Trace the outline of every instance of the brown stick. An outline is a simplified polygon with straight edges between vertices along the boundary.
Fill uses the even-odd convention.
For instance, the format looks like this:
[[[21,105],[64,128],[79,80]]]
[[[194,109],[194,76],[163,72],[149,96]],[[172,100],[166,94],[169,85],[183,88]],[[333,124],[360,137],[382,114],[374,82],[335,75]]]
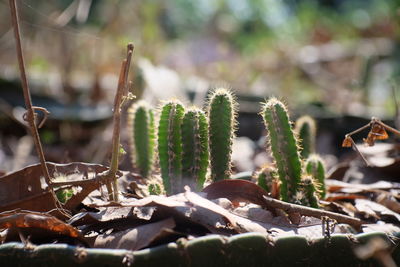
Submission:
[[[21,79],[26,109],[27,109],[26,118],[29,125],[29,128],[33,138],[35,146],[41,165],[42,171],[46,182],[49,186],[51,184],[50,177],[47,167],[39,135],[36,125],[35,118],[34,108],[32,104],[28,82],[26,77],[24,59],[23,55],[20,35],[18,14],[16,4],[16,0],[9,0],[10,7],[11,11],[12,24],[14,29],[14,34],[16,43],[16,47],[18,60]],[[37,109],[39,107],[34,107]],[[41,109],[42,111],[45,109]]]
[[[134,48],[132,44],[128,44],[127,49],[127,54],[126,59],[123,60],[120,73],[117,90],[114,101],[113,119],[114,129],[113,127],[112,148],[112,155],[110,167],[108,174],[110,181],[112,181],[112,189],[110,183],[107,183],[107,189],[110,195],[110,190],[112,191],[111,200],[118,201],[118,192],[116,174],[118,170],[118,161],[120,146],[120,125],[121,109],[121,105],[123,98],[127,93],[127,83],[130,65],[131,59],[133,52],[133,48]]]
[[[267,205],[273,208],[281,209],[287,213],[298,213],[302,215],[309,216],[321,219],[321,217],[325,216],[335,220],[339,223],[346,223],[355,227],[359,229],[364,222],[362,220],[348,216],[328,211],[303,206],[285,202],[265,196],[264,195],[264,200]]]

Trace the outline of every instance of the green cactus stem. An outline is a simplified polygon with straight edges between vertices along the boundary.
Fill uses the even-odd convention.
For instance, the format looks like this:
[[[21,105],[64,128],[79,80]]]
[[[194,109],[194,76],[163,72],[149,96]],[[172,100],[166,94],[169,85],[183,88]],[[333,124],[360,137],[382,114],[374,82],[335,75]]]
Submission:
[[[279,181],[278,173],[276,169],[276,168],[270,165],[266,165],[268,166],[265,166],[255,173],[253,177],[256,179],[258,185],[271,195],[273,197],[279,197],[279,191],[278,194],[275,193],[280,185],[278,185]]]
[[[163,192],[162,191],[160,184],[156,182],[152,182],[148,184],[148,190],[150,195],[159,195]]]
[[[323,161],[317,154],[311,154],[306,161],[305,165],[305,169],[307,173],[307,174],[311,175],[316,182],[317,182],[317,186],[319,193],[319,197],[321,198],[325,198],[326,194],[325,181],[325,169]]]
[[[284,104],[275,98],[270,98],[263,106],[262,113],[265,125],[269,135],[269,145],[277,167],[279,178],[281,182],[280,186],[281,200],[286,201],[293,202],[297,193],[300,184],[302,168],[298,147],[297,140],[292,129],[291,123],[289,120],[287,109]]]
[[[311,117],[306,115],[299,118],[296,122],[295,127],[295,131],[298,135],[300,143],[301,149],[301,150],[300,154],[303,159],[307,159],[310,154],[315,152],[316,132],[316,125],[315,120]]]
[[[158,148],[161,171],[161,175],[163,180],[164,188],[167,194],[175,194],[182,191],[182,148],[181,127],[184,114],[184,108],[182,104],[175,99],[164,104],[161,110],[158,131]]]
[[[130,132],[130,136],[131,152],[132,162],[139,170],[140,174],[144,177],[148,178],[153,166],[155,145],[155,133],[154,116],[152,110],[147,103],[143,101],[138,102],[133,104],[128,111],[128,125]]]
[[[205,181],[207,170],[209,163],[209,154],[208,131],[208,122],[204,113],[204,112],[196,108],[192,108],[185,113],[182,124],[182,148],[183,152],[182,163],[182,167],[183,185],[189,185],[193,190],[201,190]]]
[[[217,89],[211,94],[208,105],[209,127],[210,152],[211,164],[211,179],[214,181],[225,179],[229,179],[231,174],[231,161],[232,145],[236,123],[236,102],[232,94],[229,90],[222,88]]]
[[[303,177],[301,181],[302,189],[301,191],[298,191],[303,193],[301,197],[299,197],[299,193],[297,196],[302,199],[299,199],[301,204],[307,206],[313,207],[314,208],[318,208],[318,194],[314,180],[311,176],[307,175]]]

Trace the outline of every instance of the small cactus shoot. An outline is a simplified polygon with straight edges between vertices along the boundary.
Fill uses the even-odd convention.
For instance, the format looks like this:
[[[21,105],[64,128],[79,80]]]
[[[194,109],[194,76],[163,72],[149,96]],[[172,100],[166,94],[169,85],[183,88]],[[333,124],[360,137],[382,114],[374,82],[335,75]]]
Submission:
[[[165,190],[169,194],[175,194],[182,191],[182,148],[181,127],[184,114],[184,108],[182,104],[175,100],[171,100],[162,106],[158,130],[158,148],[161,173]]]
[[[131,153],[132,157],[132,162],[139,170],[140,174],[144,177],[148,178],[152,168],[153,164],[155,144],[155,132],[154,117],[153,112],[147,103],[143,101],[138,102],[133,104],[132,105],[128,112],[128,125],[130,132]]]
[[[266,166],[265,166],[255,173],[253,177],[257,180],[257,185],[261,187],[262,188],[274,198],[278,198],[279,196],[279,191],[278,193],[279,185],[279,180],[278,173],[275,167],[268,165]]]
[[[236,102],[231,92],[228,89],[218,88],[211,94],[208,105],[209,129],[210,152],[211,164],[211,179],[214,181],[229,179],[231,174],[231,161],[232,145],[236,123]]]
[[[302,158],[304,159],[308,158],[310,154],[315,152],[316,132],[316,124],[314,119],[309,116],[306,115],[299,118],[296,122],[295,127],[295,131],[298,135],[300,143],[301,148],[301,152],[300,153]]]
[[[201,190],[205,181],[207,170],[209,164],[208,123],[204,112],[196,108],[192,108],[185,113],[182,124],[182,151],[183,149],[182,165],[183,185],[189,185],[193,190]]]
[[[293,202],[298,190],[301,178],[302,169],[300,157],[298,150],[297,140],[294,134],[288,115],[287,108],[282,102],[275,98],[271,98],[263,105],[262,114],[265,125],[269,135],[269,145],[277,167],[280,181],[281,181],[280,187],[281,199],[285,201]]]
[[[325,182],[325,168],[323,162],[323,160],[316,154],[311,154],[306,161],[305,166],[305,167],[307,174],[311,175],[317,183],[317,186],[319,193],[320,198],[325,198],[326,193]]]
[[[300,200],[301,204],[307,206],[315,208],[318,208],[318,194],[314,180],[311,176],[307,176],[307,175],[302,178],[301,183],[302,190],[303,194],[303,198]]]

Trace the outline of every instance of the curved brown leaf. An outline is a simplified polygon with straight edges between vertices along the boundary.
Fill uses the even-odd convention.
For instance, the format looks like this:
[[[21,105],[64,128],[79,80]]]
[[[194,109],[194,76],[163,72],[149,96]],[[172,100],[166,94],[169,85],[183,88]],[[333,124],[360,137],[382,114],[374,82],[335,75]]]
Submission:
[[[233,202],[248,202],[260,205],[267,208],[263,196],[268,194],[266,191],[254,183],[249,181],[243,180],[230,179],[226,179],[221,181],[215,182],[204,188],[202,191],[203,192],[207,193],[207,199],[226,198]]]
[[[70,237],[83,239],[79,231],[75,228],[50,215],[41,213],[28,211],[20,212],[12,212],[6,212],[0,213],[0,229],[19,228],[36,228],[45,229],[58,234],[63,235],[70,236]]]

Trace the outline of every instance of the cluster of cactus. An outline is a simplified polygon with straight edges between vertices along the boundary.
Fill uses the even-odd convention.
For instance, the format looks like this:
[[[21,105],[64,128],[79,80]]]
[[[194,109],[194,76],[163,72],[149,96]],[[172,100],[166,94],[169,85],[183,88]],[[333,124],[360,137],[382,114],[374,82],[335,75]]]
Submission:
[[[176,100],[172,100],[163,104],[160,110],[157,138],[159,162],[164,189],[168,195],[182,192],[185,185],[189,185],[193,190],[201,190],[205,181],[208,168],[211,164],[211,179],[215,181],[230,178],[231,172],[231,150],[236,120],[236,103],[230,91],[225,89],[217,89],[210,95],[207,111],[208,118],[205,112],[195,107],[186,110],[182,103]],[[130,110],[129,123],[131,130],[131,143],[133,147],[131,151],[134,156],[134,163],[144,177],[148,177],[153,161],[153,154],[155,142],[153,112],[144,103],[135,103]],[[152,194],[157,190],[149,188]]]
[[[275,98],[271,98],[263,105],[262,114],[269,137],[268,139],[270,148],[273,158],[275,159],[276,171],[270,170],[270,179],[279,180],[279,186],[280,198],[285,201],[302,204],[313,207],[318,207],[318,198],[325,197],[324,181],[325,175],[322,160],[313,153],[315,148],[315,122],[309,117],[304,117],[299,120],[297,124],[297,135],[293,130],[286,106],[282,102]],[[258,183],[268,191],[271,189],[259,180]],[[260,179],[266,179],[265,175],[257,177]],[[297,139],[299,134],[301,140]]]
[[[206,113],[195,107],[187,109],[178,100],[172,100],[163,104],[160,110],[157,138],[159,162],[164,189],[167,194],[175,194],[183,191],[183,186],[188,185],[195,190],[201,190],[205,181],[209,164],[211,169],[210,177],[212,181],[231,178],[231,161],[232,145],[236,123],[236,102],[231,93],[225,89],[217,89],[210,95]],[[286,106],[276,98],[271,98],[263,105],[262,114],[267,131],[270,149],[275,160],[273,166],[268,166],[262,169],[257,175],[258,184],[273,196],[289,202],[297,203],[314,207],[318,207],[318,198],[325,198],[325,190],[324,181],[325,175],[322,160],[315,153],[315,123],[311,117],[302,117],[297,121],[295,130],[293,130]],[[144,177],[148,177],[152,169],[156,141],[153,111],[143,102],[138,102],[133,105],[129,113],[129,118],[132,136],[131,141],[134,148],[134,163]],[[158,188],[154,187],[148,189],[153,193],[159,192]]]

